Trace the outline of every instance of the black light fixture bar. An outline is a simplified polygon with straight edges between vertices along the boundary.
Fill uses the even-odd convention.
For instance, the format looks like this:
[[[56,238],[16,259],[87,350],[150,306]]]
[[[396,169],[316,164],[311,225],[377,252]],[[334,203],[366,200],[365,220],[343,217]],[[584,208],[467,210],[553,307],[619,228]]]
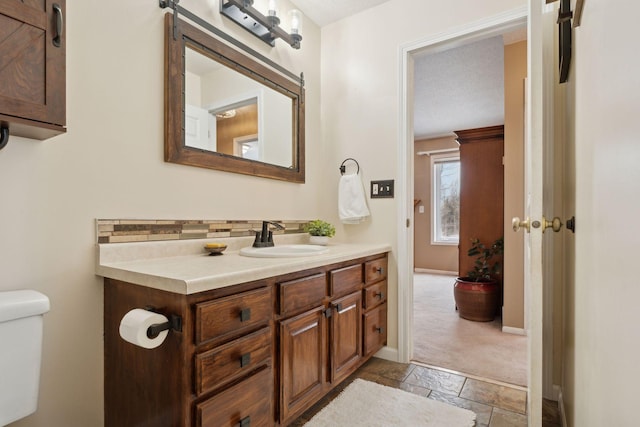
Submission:
[[[237,47],[278,71],[292,80],[299,83],[301,87],[305,86],[303,73],[298,76],[261,54],[240,42],[222,31],[203,19],[179,5],[179,0],[159,0],[159,8],[170,8],[173,10],[174,26],[174,38],[177,32],[178,15],[183,15],[190,20],[196,23],[222,39]]]
[[[290,34],[283,30],[279,25],[280,19],[275,16],[266,16],[253,7],[253,0],[221,0],[220,5],[220,13],[239,25],[269,45],[274,46],[276,38],[280,38],[295,49],[299,49],[302,36],[294,33]]]

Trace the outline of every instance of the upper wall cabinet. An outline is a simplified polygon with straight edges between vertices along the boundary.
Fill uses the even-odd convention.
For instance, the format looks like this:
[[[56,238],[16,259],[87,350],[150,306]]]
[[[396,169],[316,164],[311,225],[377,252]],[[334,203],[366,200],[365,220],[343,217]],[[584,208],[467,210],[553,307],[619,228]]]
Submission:
[[[66,116],[66,43],[65,36],[66,0],[1,0],[0,6],[0,126],[4,129],[8,129],[10,135],[39,139],[46,139],[65,132]]]

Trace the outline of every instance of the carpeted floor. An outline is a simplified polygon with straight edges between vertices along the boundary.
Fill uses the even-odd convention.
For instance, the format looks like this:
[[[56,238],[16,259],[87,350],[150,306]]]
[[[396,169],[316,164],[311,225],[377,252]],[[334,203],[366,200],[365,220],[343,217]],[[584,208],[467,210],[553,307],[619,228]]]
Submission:
[[[423,363],[481,377],[517,385],[526,386],[527,366],[527,337],[502,332],[501,319],[498,318],[492,322],[474,322],[459,318],[455,306],[453,294],[453,285],[455,280],[453,276],[417,273],[414,277],[414,328],[413,332],[414,346],[413,360]]]

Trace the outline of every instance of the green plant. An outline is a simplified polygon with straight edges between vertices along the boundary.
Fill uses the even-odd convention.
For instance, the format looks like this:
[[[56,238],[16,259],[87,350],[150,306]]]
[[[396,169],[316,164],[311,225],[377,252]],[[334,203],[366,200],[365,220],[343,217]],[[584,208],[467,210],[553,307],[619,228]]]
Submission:
[[[318,219],[309,222],[304,228],[305,232],[307,232],[313,236],[322,236],[333,237],[335,234],[335,227],[331,224],[327,222]]]
[[[467,277],[472,281],[483,282],[499,279],[502,271],[502,265],[499,259],[494,261],[494,258],[503,253],[504,245],[503,238],[501,237],[488,247],[476,238],[471,239],[472,245],[467,254],[471,257],[476,257],[475,263],[473,269],[467,273]]]

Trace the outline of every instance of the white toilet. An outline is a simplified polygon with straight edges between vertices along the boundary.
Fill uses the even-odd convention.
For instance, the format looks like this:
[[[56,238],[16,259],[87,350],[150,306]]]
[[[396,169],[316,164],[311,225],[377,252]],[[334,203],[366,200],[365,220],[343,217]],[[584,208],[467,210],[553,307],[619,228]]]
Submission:
[[[43,323],[43,314],[49,311],[50,306],[49,299],[44,295],[34,290],[0,291],[0,426],[4,426],[35,412],[37,407],[41,358]]]

